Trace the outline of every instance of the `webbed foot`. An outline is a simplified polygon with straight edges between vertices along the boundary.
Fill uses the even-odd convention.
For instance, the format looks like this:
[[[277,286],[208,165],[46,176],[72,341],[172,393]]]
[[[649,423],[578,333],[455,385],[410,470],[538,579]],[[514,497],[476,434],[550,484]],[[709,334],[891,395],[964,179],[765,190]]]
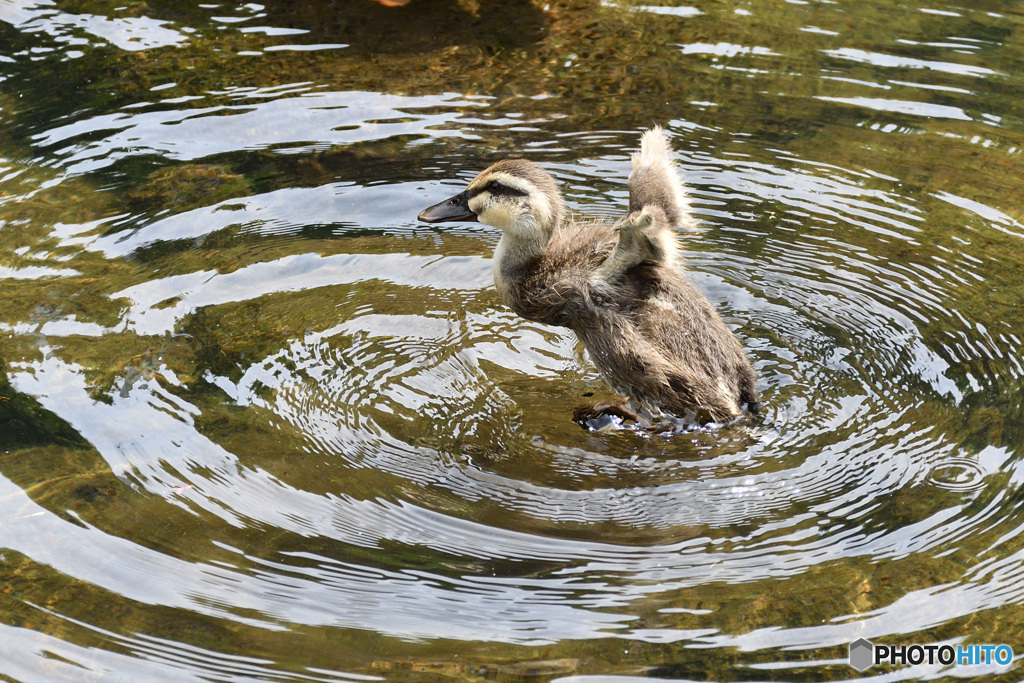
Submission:
[[[621,425],[623,421],[632,421],[639,429],[659,433],[671,430],[673,425],[665,423],[655,423],[626,404],[617,402],[601,402],[593,405],[581,406],[574,410],[574,420],[589,431],[597,431],[615,425]],[[619,418],[618,422],[613,418]]]

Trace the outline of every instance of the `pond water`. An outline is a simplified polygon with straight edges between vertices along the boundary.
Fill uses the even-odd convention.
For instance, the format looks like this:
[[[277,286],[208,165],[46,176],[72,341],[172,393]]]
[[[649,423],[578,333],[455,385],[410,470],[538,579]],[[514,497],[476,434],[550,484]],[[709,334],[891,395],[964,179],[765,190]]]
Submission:
[[[498,3],[482,0],[202,3],[125,0],[0,0],[0,680],[430,681],[492,679],[504,681],[759,680],[1021,678],[1020,665],[877,665],[860,674],[847,664],[848,644],[862,636],[878,644],[1002,644],[1024,655],[1024,181],[1024,7],[1018,2],[689,1],[682,5],[576,0]],[[556,175],[574,212],[614,216],[625,209],[629,154],[651,123],[667,127],[701,225],[683,236],[687,272],[741,338],[758,372],[765,414],[751,423],[665,436],[624,429],[588,431],[573,421],[573,409],[612,397],[570,332],[518,319],[494,292],[490,264],[498,233],[483,225],[423,226],[416,212],[456,192],[485,165],[510,154],[535,160]]]

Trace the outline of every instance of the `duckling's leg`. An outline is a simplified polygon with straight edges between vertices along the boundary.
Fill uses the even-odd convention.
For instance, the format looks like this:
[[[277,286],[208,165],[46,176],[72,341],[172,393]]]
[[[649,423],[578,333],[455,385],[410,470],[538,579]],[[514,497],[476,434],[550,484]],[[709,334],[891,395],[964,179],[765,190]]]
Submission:
[[[653,422],[633,409],[628,404],[617,402],[602,402],[589,406],[580,406],[574,412],[574,420],[584,426],[588,426],[591,421],[598,420],[603,417],[613,416],[632,421],[642,429],[654,432],[663,432],[672,428],[671,424]]]
[[[591,405],[579,406],[574,411],[573,417],[576,422],[592,430],[596,430],[612,424],[607,418],[617,417],[623,420],[630,420],[641,426],[649,425],[650,423],[624,403],[614,402],[601,402]]]

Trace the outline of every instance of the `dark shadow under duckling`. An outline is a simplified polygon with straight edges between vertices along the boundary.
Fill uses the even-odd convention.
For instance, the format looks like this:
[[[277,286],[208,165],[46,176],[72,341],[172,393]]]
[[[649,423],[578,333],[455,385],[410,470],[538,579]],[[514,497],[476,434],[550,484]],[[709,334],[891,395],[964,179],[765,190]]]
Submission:
[[[726,421],[757,405],[756,375],[740,343],[705,297],[687,281],[680,269],[675,228],[693,227],[694,221],[666,134],[657,126],[643,134],[640,151],[633,154],[629,183],[629,214],[616,224],[568,219],[561,194],[553,178],[530,160],[502,159],[478,175],[461,194],[421,211],[418,219],[427,223],[476,220],[503,230],[494,258],[495,284],[502,299],[521,317],[574,330],[610,387],[632,399],[656,416],[663,411],[679,417],[705,412],[714,422]]]

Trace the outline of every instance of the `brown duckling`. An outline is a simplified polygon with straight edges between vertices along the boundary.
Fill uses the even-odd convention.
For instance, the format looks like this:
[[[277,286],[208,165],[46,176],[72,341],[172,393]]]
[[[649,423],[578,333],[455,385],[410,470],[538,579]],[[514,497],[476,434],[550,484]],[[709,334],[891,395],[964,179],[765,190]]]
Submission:
[[[756,375],[741,345],[704,296],[689,283],[679,268],[675,229],[695,224],[666,134],[657,126],[642,135],[640,151],[633,154],[629,182],[629,214],[616,225],[568,218],[560,192],[553,178],[534,163],[520,159],[501,160],[479,174],[464,192],[420,212],[422,222],[479,221],[504,231],[493,256],[495,283],[501,298],[518,314],[527,319],[573,329],[610,386],[655,415],[666,412],[678,417],[693,416],[704,408],[711,420],[722,422],[739,416],[745,407],[757,406]]]

